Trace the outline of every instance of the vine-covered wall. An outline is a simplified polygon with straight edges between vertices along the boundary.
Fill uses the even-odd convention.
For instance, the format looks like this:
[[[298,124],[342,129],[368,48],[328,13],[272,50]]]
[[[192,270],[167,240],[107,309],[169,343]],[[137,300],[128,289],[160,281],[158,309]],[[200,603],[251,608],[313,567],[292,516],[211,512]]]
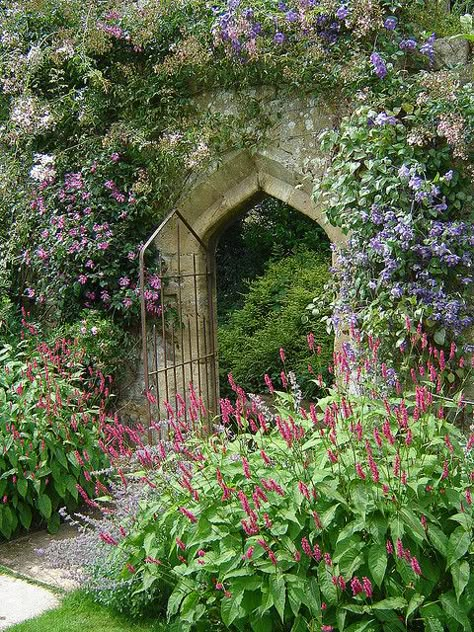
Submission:
[[[77,0],[26,0],[6,3],[0,19],[1,40],[0,145],[1,282],[3,301],[22,303],[53,320],[74,325],[80,314],[82,330],[90,335],[103,315],[126,327],[138,322],[138,251],[143,240],[189,187],[234,152],[268,157],[300,175],[296,187],[315,188],[319,205],[326,207],[331,224],[351,234],[350,256],[339,260],[336,293],[336,317],[376,335],[394,332],[399,345],[403,345],[404,319],[423,320],[438,343],[448,343],[470,329],[471,240],[472,91],[468,62],[472,23],[463,13],[470,7],[458,2],[450,14],[445,2],[388,0],[253,0],[153,2],[95,2],[85,6]],[[147,286],[147,307],[152,313],[160,297],[152,274]],[[320,153],[318,134],[322,127],[339,128],[330,132]]]

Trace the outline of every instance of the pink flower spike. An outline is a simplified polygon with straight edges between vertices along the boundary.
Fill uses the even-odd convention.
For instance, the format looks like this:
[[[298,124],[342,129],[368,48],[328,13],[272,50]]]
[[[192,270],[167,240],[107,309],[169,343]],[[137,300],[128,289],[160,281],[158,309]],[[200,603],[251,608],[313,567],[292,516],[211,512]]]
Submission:
[[[193,523],[197,523],[197,519],[195,515],[190,511],[183,507],[181,507],[180,506],[179,511]]]
[[[373,593],[373,589],[371,581],[366,577],[363,577],[363,588],[367,598],[369,599],[372,598]]]
[[[416,557],[411,557],[410,563],[413,571],[416,575],[420,576],[422,575],[422,571],[418,561]]]

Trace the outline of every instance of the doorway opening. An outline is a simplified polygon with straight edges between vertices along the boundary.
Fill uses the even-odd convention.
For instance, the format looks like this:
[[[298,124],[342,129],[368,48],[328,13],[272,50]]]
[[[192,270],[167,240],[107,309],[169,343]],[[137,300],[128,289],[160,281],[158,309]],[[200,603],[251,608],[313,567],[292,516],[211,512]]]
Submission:
[[[327,367],[333,352],[334,340],[322,319],[330,313],[325,286],[329,280],[331,260],[330,240],[324,230],[313,220],[273,197],[268,196],[250,207],[220,234],[216,250],[216,296],[220,394],[225,397],[231,394],[228,376],[229,372],[237,384],[248,392],[261,393],[264,388],[264,375],[268,374],[278,389],[282,369],[294,371],[305,398],[311,399],[318,392],[317,378],[320,373],[328,380]],[[321,353],[315,355],[308,347],[307,337],[311,332],[314,336],[316,349],[321,347]],[[318,296],[319,313],[307,310],[308,305]],[[279,349],[284,348],[286,360],[283,368]]]

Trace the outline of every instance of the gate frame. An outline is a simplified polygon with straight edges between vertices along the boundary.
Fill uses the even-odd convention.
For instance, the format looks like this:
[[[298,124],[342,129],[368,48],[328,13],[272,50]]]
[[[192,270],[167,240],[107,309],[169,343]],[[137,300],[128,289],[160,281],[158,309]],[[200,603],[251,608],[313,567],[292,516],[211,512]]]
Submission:
[[[140,279],[141,326],[145,395],[147,399],[148,423],[148,442],[153,443],[152,425],[154,420],[152,413],[153,398],[151,394],[152,388],[156,387],[157,419],[161,421],[161,404],[165,401],[176,400],[178,392],[171,392],[168,383],[168,374],[171,370],[174,375],[175,390],[177,385],[177,370],[181,369],[184,382],[186,371],[184,367],[188,366],[193,377],[193,365],[197,367],[199,389],[205,388],[207,393],[206,410],[210,413],[216,413],[219,401],[219,384],[216,319],[215,310],[215,279],[214,252],[197,233],[178,209],[173,209],[165,218],[140,249],[139,257]],[[178,285],[178,308],[179,320],[184,319],[182,296],[182,283],[184,279],[191,279],[193,284],[195,305],[194,313],[188,317],[189,359],[185,359],[183,333],[181,336],[183,357],[181,361],[168,364],[166,349],[166,331],[163,289],[165,285],[164,280],[175,279]],[[160,258],[159,266],[161,313],[159,317],[162,329],[164,353],[164,368],[158,368],[158,351],[156,331],[156,324],[153,325],[153,338],[154,370],[150,370],[149,359],[149,335],[145,293],[147,267],[145,261],[146,254],[152,244],[155,244],[157,253]],[[181,223],[204,251],[206,264],[204,272],[198,272],[196,266],[196,254],[192,253],[193,261],[193,272],[183,274],[181,266]],[[159,238],[173,219],[176,219],[177,243],[176,252],[170,254],[171,259],[176,258],[177,264],[176,272],[167,275],[163,270],[163,261],[159,247]],[[207,319],[203,316],[203,332],[199,331],[199,313],[197,281],[202,276],[206,276],[207,310]],[[195,320],[197,354],[193,353],[190,328],[191,318]],[[159,384],[159,376],[164,373],[165,377],[166,400],[162,399]],[[204,356],[200,351],[200,336],[204,332]],[[206,385],[201,385],[201,369],[204,365]],[[203,393],[199,392],[198,396],[202,399]],[[209,383],[209,364],[211,374]],[[209,333],[209,345],[206,337]]]

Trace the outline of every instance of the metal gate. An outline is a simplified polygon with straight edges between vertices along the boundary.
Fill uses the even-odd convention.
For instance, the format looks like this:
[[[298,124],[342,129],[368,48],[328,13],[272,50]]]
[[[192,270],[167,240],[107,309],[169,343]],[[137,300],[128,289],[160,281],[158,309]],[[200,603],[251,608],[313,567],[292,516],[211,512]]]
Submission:
[[[140,286],[145,394],[147,399],[149,439],[153,439],[152,427],[158,425],[162,430],[160,434],[166,436],[167,420],[179,411],[187,418],[190,398],[198,401],[201,412],[199,423],[210,424],[218,408],[219,394],[216,339],[214,257],[204,242],[179,212],[174,210],[163,222],[143,246],[140,252]],[[154,308],[150,310],[150,297],[152,293],[155,300]],[[166,235],[166,249],[161,243]]]

